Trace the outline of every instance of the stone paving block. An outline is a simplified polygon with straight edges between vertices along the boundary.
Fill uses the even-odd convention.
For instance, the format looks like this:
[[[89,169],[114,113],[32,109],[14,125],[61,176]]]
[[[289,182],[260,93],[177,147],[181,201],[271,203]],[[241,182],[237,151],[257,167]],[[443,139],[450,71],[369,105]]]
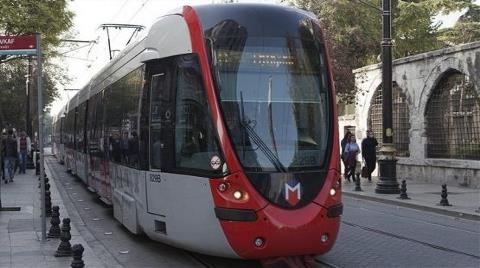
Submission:
[[[42,263],[46,263],[45,258],[43,255],[36,255],[32,256],[11,256],[12,263],[16,263],[14,264],[21,263],[28,263],[35,264],[31,266],[31,267],[35,267],[38,262],[38,264]]]
[[[13,264],[9,267],[12,268],[48,268],[52,268],[54,267],[49,267],[47,263],[37,263],[21,262],[17,262],[15,263],[11,263]]]
[[[70,266],[72,259],[71,257],[59,257],[54,260],[46,262],[48,268],[53,267],[70,267]],[[84,266],[87,267],[89,266]]]
[[[11,260],[10,256],[6,257],[0,257],[0,267],[10,267],[11,261]]]

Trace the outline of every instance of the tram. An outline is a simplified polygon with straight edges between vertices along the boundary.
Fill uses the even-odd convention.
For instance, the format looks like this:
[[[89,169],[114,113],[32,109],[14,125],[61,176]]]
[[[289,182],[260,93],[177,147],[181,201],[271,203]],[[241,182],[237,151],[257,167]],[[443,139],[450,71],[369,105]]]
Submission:
[[[312,14],[290,7],[255,4],[226,4],[221,5],[185,6],[159,18],[153,25],[144,39],[128,47],[105,67],[75,96],[55,119],[55,152],[71,173],[77,176],[106,203],[113,205],[114,217],[134,234],[144,233],[154,240],[199,253],[232,258],[263,259],[284,256],[301,256],[325,253],[333,247],[339,229],[342,210],[338,133],[334,84],[321,28]]]

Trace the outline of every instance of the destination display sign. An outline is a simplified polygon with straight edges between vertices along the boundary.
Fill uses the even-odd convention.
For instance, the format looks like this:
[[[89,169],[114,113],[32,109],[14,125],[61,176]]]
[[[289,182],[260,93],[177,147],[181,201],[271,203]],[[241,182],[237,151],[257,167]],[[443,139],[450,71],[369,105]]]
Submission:
[[[0,36],[0,55],[36,55],[36,39],[34,35],[30,36]]]

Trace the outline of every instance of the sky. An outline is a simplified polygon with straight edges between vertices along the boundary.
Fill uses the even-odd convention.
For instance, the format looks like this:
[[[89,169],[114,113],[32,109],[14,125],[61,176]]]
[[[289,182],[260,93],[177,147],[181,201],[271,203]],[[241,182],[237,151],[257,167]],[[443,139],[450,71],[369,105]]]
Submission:
[[[75,13],[72,30],[66,39],[89,41],[95,40],[96,44],[76,43],[63,43],[64,47],[59,50],[62,55],[56,62],[65,67],[71,80],[65,88],[69,90],[60,90],[60,97],[52,103],[51,114],[56,115],[67,101],[77,93],[76,89],[82,88],[109,60],[109,55],[106,31],[98,27],[102,24],[111,23],[131,24],[142,25],[148,28],[142,31],[146,35],[149,26],[160,16],[183,5],[193,5],[221,3],[221,0],[74,0],[69,2],[69,9]],[[124,48],[133,31],[126,29],[118,30],[110,29],[111,50],[120,50]],[[251,2],[275,4],[281,0],[237,0],[241,3]],[[136,36],[136,39],[140,38],[142,33]]]
[[[147,26],[146,30],[142,31],[144,35],[148,32],[148,28],[157,18],[171,10],[186,4],[191,5],[218,3],[222,0],[74,0],[69,2],[69,9],[75,13],[73,28],[66,39],[71,39],[87,41],[95,41],[95,43],[62,43],[65,45],[60,50],[62,56],[57,59],[57,63],[65,67],[71,80],[64,88],[68,90],[60,90],[60,97],[52,103],[51,114],[56,115],[67,101],[76,94],[76,90],[84,86],[94,74],[100,70],[109,60],[107,37],[106,31],[98,27],[102,24],[111,23],[133,24]],[[111,50],[120,50],[124,48],[133,31],[128,29],[116,30],[110,29]],[[462,13],[455,13],[447,16],[441,16],[436,19],[443,22],[444,27],[451,27]],[[279,4],[281,0],[237,0],[241,3],[248,2]],[[142,33],[133,38],[140,38]],[[480,4],[480,0],[476,1]]]

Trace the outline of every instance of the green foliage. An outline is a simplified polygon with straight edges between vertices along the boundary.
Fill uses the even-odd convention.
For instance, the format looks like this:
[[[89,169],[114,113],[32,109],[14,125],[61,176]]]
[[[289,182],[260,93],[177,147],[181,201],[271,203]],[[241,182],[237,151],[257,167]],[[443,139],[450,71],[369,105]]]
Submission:
[[[456,23],[454,27],[445,29],[439,32],[439,39],[440,40],[448,45],[454,45],[463,43],[467,43],[480,40],[480,6],[476,5],[472,5],[464,15],[462,15]]]
[[[300,8],[313,12],[319,19],[326,31],[326,37],[329,45],[334,68],[334,75],[338,97],[341,102],[350,103],[354,102],[357,89],[355,88],[352,70],[370,64],[377,63],[377,58],[381,52],[380,42],[381,38],[381,0],[283,0]],[[392,0],[392,33],[394,44],[393,52],[395,58],[403,57],[441,48],[446,45],[443,39],[439,38],[439,27],[442,25],[433,23],[435,16],[459,10],[468,7],[473,8],[472,0]],[[462,30],[470,32],[472,37],[468,40],[479,40],[477,35],[480,28],[475,24],[464,24]],[[451,39],[458,38],[460,31],[452,34]]]
[[[461,145],[457,147],[455,153],[453,154],[453,158],[461,159],[465,159],[480,160],[480,144],[476,143],[470,143],[472,144],[467,144]]]
[[[9,123],[14,127],[18,129],[25,129],[26,99],[26,82],[25,77],[27,73],[27,67],[24,59],[16,59],[0,65],[0,126],[2,127]],[[44,65],[45,72],[52,75],[44,76],[43,87],[49,90],[44,90],[43,98],[45,103],[51,103],[57,95],[57,83],[64,81],[65,77],[57,76],[56,66],[49,64]],[[31,104],[30,113],[35,129],[38,122],[36,119],[37,115],[37,107],[36,74],[34,72],[33,77],[30,102]]]
[[[57,87],[66,82],[66,77],[63,69],[59,66],[53,64],[51,60],[55,55],[55,48],[60,44],[60,36],[66,32],[72,25],[73,13],[67,10],[67,0],[0,0],[0,8],[1,12],[0,21],[0,35],[9,35],[14,36],[41,33],[43,58],[43,76],[44,104],[47,108],[57,95]],[[0,127],[7,122],[19,128],[24,128],[25,124],[26,102],[26,84],[27,60],[25,56],[0,56]],[[32,77],[33,84],[31,103],[31,118],[36,123],[35,119],[37,114],[36,101],[36,74],[34,73]]]
[[[60,40],[59,36],[70,28],[72,24],[73,13],[67,10],[67,0],[0,0],[0,9],[2,14],[0,17],[0,35],[23,35],[37,33],[42,33],[42,44],[45,51],[49,51],[54,46],[58,45]]]

